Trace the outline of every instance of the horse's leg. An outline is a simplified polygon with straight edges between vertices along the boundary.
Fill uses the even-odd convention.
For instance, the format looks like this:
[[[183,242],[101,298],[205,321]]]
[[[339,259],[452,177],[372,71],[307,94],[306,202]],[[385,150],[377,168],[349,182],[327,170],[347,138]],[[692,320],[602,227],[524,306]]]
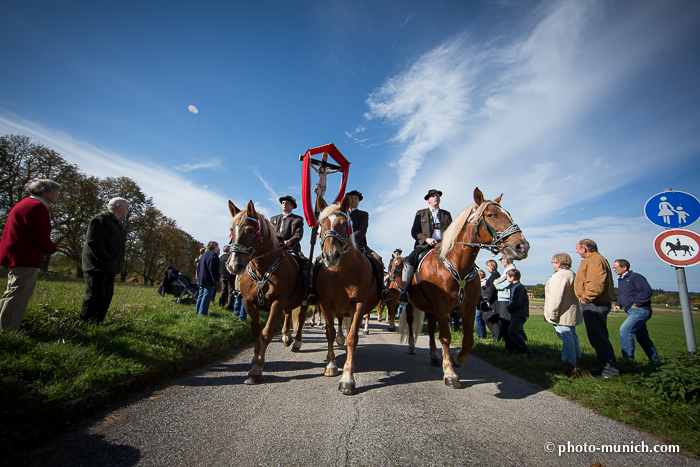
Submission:
[[[474,326],[474,319],[476,312],[476,308],[468,309],[463,315],[461,315],[463,327],[463,335],[462,348],[451,356],[453,367],[459,367],[467,361],[469,351],[470,351],[474,344],[473,330]]]
[[[380,303],[377,307],[377,320],[378,322],[382,322],[383,320],[383,314],[384,304],[385,303],[381,302]]]
[[[387,304],[387,318],[389,322],[388,331],[395,331],[395,327],[396,311],[397,307],[393,302],[391,305]]]
[[[331,326],[326,326],[326,335],[328,346],[328,350],[326,358],[327,365],[325,369],[324,376],[338,376],[338,368],[335,362],[335,356],[333,347],[333,343],[336,337],[336,331],[334,325],[329,325]],[[326,323],[333,323],[333,317],[326,314],[325,310],[321,309],[322,313],[325,319]]]
[[[363,333],[364,335],[368,335],[369,333],[369,328],[370,314],[366,314],[364,318],[364,326]]]
[[[282,329],[282,340],[285,347],[290,346],[292,342],[291,327],[291,313],[285,309],[284,314],[284,321]]]
[[[408,327],[408,354],[416,354],[416,348],[414,334],[413,336],[414,306],[408,302],[404,309],[404,313],[406,313],[406,323]]]
[[[279,302],[276,301],[272,303],[269,317],[265,327],[262,331],[261,335],[259,352],[257,352],[253,360],[253,364],[248,374],[249,378],[244,381],[245,384],[256,384],[260,382],[264,366],[266,350],[274,335],[274,331],[280,315],[283,311]]]
[[[353,395],[357,393],[354,375],[354,356],[359,338],[359,330],[364,313],[364,305],[361,303],[357,303],[351,327],[348,333],[346,342],[347,346],[346,361],[344,365],[343,372],[338,388],[344,395]],[[370,315],[366,315],[368,320]]]
[[[296,330],[296,334],[293,346],[292,347],[292,352],[298,352],[302,346],[302,333],[303,329],[306,319],[308,306],[301,306],[294,309],[292,313],[293,323]]]
[[[337,318],[338,324],[338,328],[335,339],[339,347],[342,347],[345,343],[346,341],[342,325],[343,316],[338,316]],[[331,317],[331,323],[333,323],[333,319]],[[325,321],[328,322],[328,320]]]
[[[254,364],[259,353],[260,353],[261,343],[261,327],[259,317],[259,311],[255,309],[249,308],[248,317],[250,321],[251,325],[251,329],[254,341],[254,355],[253,359],[251,363]]]
[[[439,338],[442,344],[443,350],[443,354],[442,363],[445,385],[456,389],[461,387],[459,379],[454,370],[450,356],[450,351],[451,335],[448,315],[446,312],[441,314],[437,318],[439,329]],[[430,336],[435,336],[432,332]]]
[[[436,322],[436,315],[436,313],[428,314],[428,325],[429,347],[429,354],[432,366],[441,367],[441,359],[439,354],[437,348],[435,340]]]

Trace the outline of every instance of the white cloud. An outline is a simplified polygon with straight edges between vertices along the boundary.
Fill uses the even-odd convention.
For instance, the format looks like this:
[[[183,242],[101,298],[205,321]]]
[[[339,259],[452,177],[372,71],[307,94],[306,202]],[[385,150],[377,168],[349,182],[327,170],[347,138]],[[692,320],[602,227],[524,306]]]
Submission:
[[[188,107],[188,111],[194,114],[198,114],[198,112],[199,112],[197,107],[193,105],[189,105]]]
[[[173,167],[175,170],[183,172],[188,172],[201,169],[218,167],[220,164],[220,159],[214,159],[213,161],[196,164],[185,164]]]

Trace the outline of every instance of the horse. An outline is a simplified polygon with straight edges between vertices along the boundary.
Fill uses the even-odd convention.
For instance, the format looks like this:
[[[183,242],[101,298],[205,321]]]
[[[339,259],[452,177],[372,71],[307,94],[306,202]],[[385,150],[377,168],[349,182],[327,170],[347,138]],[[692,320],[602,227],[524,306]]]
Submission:
[[[395,321],[399,304],[398,299],[402,286],[401,277],[401,273],[403,269],[404,258],[394,256],[389,264],[389,283],[387,288],[391,291],[393,298],[386,302],[381,302],[378,306],[378,319],[381,323],[382,312],[385,305],[387,309],[387,320],[389,323],[387,330],[391,332],[396,331]]]
[[[454,388],[461,388],[460,382],[453,368],[464,364],[474,343],[473,332],[476,308],[480,299],[481,287],[475,264],[479,249],[487,249],[494,253],[501,252],[512,260],[521,260],[527,257],[529,245],[507,211],[500,206],[502,195],[493,201],[486,200],[478,187],[474,191],[474,204],[464,209],[444,233],[442,241],[422,258],[409,288],[409,302],[401,316],[399,331],[403,341],[408,340],[409,354],[415,354],[414,334],[419,335],[423,322],[423,312],[428,313],[428,329],[431,365],[442,366],[445,385]],[[460,351],[450,355],[451,340],[449,314],[455,310],[459,312],[463,325],[463,339]],[[443,348],[443,355],[441,360],[435,342],[436,322],[439,328],[439,338]],[[414,318],[414,310],[420,311]]]
[[[321,212],[318,223],[322,262],[318,270],[316,281],[318,302],[325,319],[329,324],[326,328],[326,336],[328,343],[327,364],[324,376],[337,376],[338,372],[333,347],[333,342],[336,336],[335,326],[330,325],[336,317],[351,318],[351,325],[346,337],[347,355],[338,389],[345,395],[354,395],[357,391],[354,376],[354,357],[359,337],[358,333],[363,316],[368,315],[381,299],[381,291],[377,284],[369,261],[355,244],[352,234],[348,211],[350,207],[349,197],[345,195],[340,204],[327,205],[323,198],[319,198],[318,202]]]
[[[670,248],[667,254],[668,256],[672,251],[676,257],[677,255],[677,251],[683,251],[683,256],[686,256],[686,254],[690,254],[692,257],[692,255],[691,251],[695,251],[694,250],[691,245],[681,245],[679,241],[677,244],[675,244],[670,242],[666,242],[666,246]]]
[[[289,346],[292,342],[290,327],[290,317],[294,324],[296,335],[291,350],[298,353],[302,344],[302,332],[308,306],[302,304],[306,287],[304,277],[301,271],[302,265],[297,263],[278,241],[274,228],[264,215],[256,212],[253,202],[249,202],[245,210],[240,210],[229,200],[229,210],[232,216],[231,231],[232,240],[231,251],[226,266],[231,274],[240,275],[240,289],[246,310],[251,322],[251,328],[255,343],[253,360],[245,384],[256,384],[261,382],[266,350],[272,340],[279,317],[283,312],[285,317],[282,333],[284,346]],[[261,310],[269,310],[270,314],[265,327],[261,333],[259,314]]]

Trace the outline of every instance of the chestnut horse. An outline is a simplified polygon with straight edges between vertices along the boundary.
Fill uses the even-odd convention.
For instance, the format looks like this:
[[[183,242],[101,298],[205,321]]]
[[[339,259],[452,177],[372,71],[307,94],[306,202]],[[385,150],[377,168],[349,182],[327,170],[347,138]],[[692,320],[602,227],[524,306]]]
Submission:
[[[398,298],[402,287],[401,276],[403,268],[404,260],[401,256],[397,257],[393,257],[389,265],[389,282],[388,289],[393,293],[393,298],[387,302],[381,302],[378,306],[378,320],[381,321],[382,312],[385,305],[387,309],[387,320],[389,323],[387,331],[396,331],[395,323],[398,307]]]
[[[355,244],[352,234],[348,211],[350,204],[348,195],[345,195],[340,204],[327,205],[321,197],[318,201],[319,207],[322,211],[318,222],[322,263],[317,273],[316,282],[318,302],[327,324],[326,335],[328,343],[327,364],[324,376],[337,376],[338,372],[333,347],[336,331],[332,324],[335,317],[351,318],[351,325],[347,335],[347,355],[338,389],[345,395],[351,395],[357,393],[354,376],[354,357],[359,338],[358,333],[363,317],[369,314],[381,299],[381,291],[377,284],[369,261]]]
[[[229,209],[233,218],[231,229],[233,242],[230,255],[226,266],[231,274],[241,275],[240,287],[245,309],[251,321],[251,328],[255,344],[252,366],[245,384],[258,384],[261,380],[266,350],[272,339],[280,314],[284,313],[285,319],[282,331],[284,345],[289,346],[292,342],[289,321],[293,318],[296,335],[291,351],[296,352],[300,350],[302,342],[302,331],[306,316],[307,306],[302,306],[305,288],[301,267],[278,242],[274,228],[264,216],[256,212],[252,200],[242,212],[229,200]],[[261,310],[269,310],[270,314],[265,327],[261,332],[259,314]]]
[[[474,204],[464,209],[444,233],[442,241],[425,256],[416,271],[409,290],[409,301],[400,320],[400,333],[404,336],[408,334],[409,354],[415,354],[414,334],[419,335],[423,321],[423,312],[428,313],[428,329],[431,363],[435,366],[440,366],[440,360],[435,341],[436,321],[439,328],[439,338],[443,348],[442,365],[445,384],[453,388],[460,388],[460,383],[454,369],[466,362],[468,354],[474,343],[473,332],[476,308],[480,298],[481,287],[475,264],[480,248],[487,249],[495,254],[499,251],[512,260],[521,260],[527,257],[529,245],[507,211],[500,206],[501,195],[495,201],[485,200],[481,191],[477,187],[474,192]],[[454,310],[459,311],[463,325],[462,349],[450,356],[451,333],[448,315]],[[414,309],[420,311],[414,318]]]

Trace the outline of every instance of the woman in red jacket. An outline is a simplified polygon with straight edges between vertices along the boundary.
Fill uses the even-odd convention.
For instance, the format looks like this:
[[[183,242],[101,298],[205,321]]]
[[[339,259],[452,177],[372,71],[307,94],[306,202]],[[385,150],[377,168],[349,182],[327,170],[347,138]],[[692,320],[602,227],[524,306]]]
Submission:
[[[52,180],[42,179],[30,182],[27,187],[30,196],[22,200],[11,209],[0,242],[0,265],[9,267],[7,288],[0,300],[0,329],[4,331],[18,331],[29,300],[33,294],[43,256],[55,253],[56,247],[51,239],[51,225],[47,208],[58,201],[61,186]]]

